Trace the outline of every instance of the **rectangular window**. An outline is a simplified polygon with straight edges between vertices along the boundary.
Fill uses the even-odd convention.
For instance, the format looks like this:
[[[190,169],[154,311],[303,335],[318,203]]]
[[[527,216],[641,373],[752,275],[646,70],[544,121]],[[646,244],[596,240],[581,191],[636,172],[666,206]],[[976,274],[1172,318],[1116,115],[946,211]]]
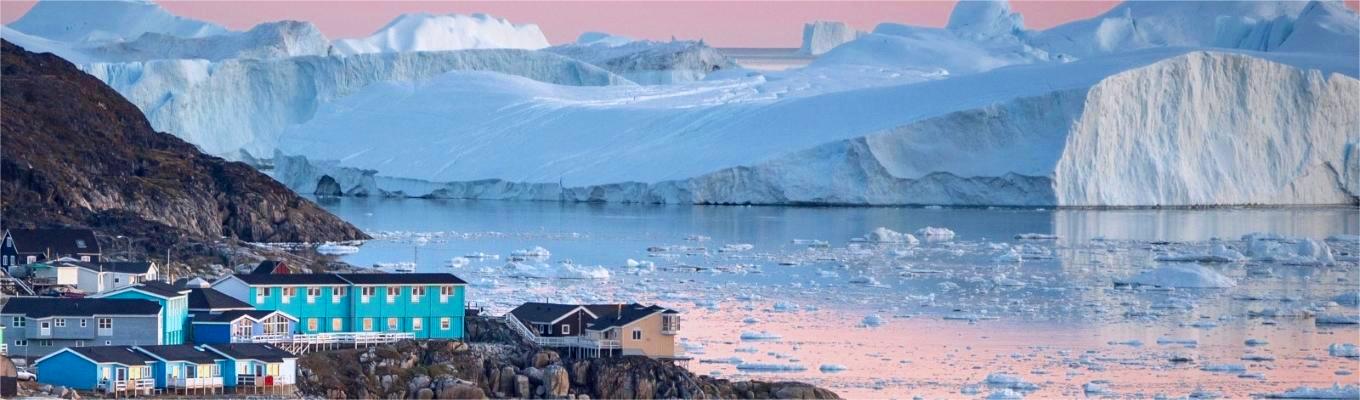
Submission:
[[[443,330],[450,330],[451,328],[451,318],[447,317],[441,317],[440,322],[440,329]]]
[[[331,301],[333,304],[337,304],[341,302],[342,297],[346,295],[346,287],[332,287],[332,296]]]
[[[321,288],[317,287],[307,287],[307,303],[310,304],[315,303],[315,299],[321,295]]]
[[[281,302],[286,304],[290,303],[291,299],[296,293],[296,287],[285,287],[281,289]]]
[[[369,303],[370,299],[376,292],[376,287],[361,287],[361,303]]]
[[[87,320],[82,318],[82,319],[79,320],[80,323],[80,327],[85,328],[83,327],[87,327]]]
[[[82,340],[78,340],[80,341],[76,341],[76,347],[85,347],[86,343],[86,341]]]
[[[66,325],[66,320],[63,318],[59,318],[55,319],[55,326],[58,327],[65,327]]]
[[[411,288],[411,303],[420,303],[421,299],[425,294],[426,287],[421,286],[416,286]]]
[[[319,322],[318,318],[308,318],[307,323],[307,327],[308,331],[313,332],[317,331],[319,328]]]
[[[363,318],[362,323],[363,331],[373,331],[373,322],[372,318]]]
[[[28,264],[36,263],[37,261],[37,257],[32,255],[28,256],[27,256],[26,260]]]
[[[270,287],[261,287],[256,289],[256,304],[263,304],[268,296],[270,296]]]
[[[566,324],[565,324],[561,326],[561,334],[564,335],[570,335],[571,333],[571,326]]]
[[[395,317],[388,317],[387,320],[387,331],[399,331],[399,319]]]
[[[449,297],[453,296],[454,288],[453,286],[440,286],[440,303],[447,303],[449,298]]]
[[[393,304],[400,293],[400,287],[388,287],[386,290],[387,294],[386,299],[387,304]]]
[[[26,321],[25,317],[13,317],[12,320],[11,327],[25,327],[26,325]]]
[[[14,346],[19,347],[25,347],[29,344],[27,340],[15,340],[14,342]]]
[[[333,318],[331,322],[331,330],[334,332],[338,332],[343,331],[343,318]]]
[[[52,345],[52,340],[48,339],[38,340],[38,346],[47,347],[53,346]]]
[[[423,319],[418,317],[414,317],[416,318],[412,318],[412,330],[417,331],[419,331],[423,329]]]
[[[635,340],[641,340],[642,338],[642,331],[639,329],[634,329],[632,332],[632,339]]]
[[[112,335],[112,322],[111,318],[97,318],[98,336],[108,336]]]

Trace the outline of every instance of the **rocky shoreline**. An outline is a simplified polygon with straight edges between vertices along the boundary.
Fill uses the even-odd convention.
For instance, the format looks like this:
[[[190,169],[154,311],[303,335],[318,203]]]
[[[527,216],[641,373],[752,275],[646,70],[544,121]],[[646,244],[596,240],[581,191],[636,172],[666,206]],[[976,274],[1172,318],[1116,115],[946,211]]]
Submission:
[[[379,399],[478,399],[482,398],[617,399],[693,398],[700,399],[833,399],[839,397],[831,391],[804,383],[790,382],[732,381],[697,375],[669,362],[634,356],[590,359],[572,359],[551,350],[540,349],[521,339],[495,318],[471,317],[467,320],[468,342],[442,341],[408,341],[364,349],[350,349],[306,354],[299,359],[298,393],[306,397]]]

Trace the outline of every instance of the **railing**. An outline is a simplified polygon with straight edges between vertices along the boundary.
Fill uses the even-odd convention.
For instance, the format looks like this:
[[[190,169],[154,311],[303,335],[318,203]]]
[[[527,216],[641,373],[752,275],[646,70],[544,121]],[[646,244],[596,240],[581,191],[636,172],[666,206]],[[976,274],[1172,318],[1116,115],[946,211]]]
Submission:
[[[97,383],[97,390],[109,393],[115,392],[138,391],[136,392],[151,391],[154,387],[155,382],[153,378],[143,378],[132,380],[102,380]]]
[[[220,377],[175,378],[167,381],[167,386],[174,388],[190,389],[223,387],[223,379]]]
[[[7,355],[9,354],[8,349],[8,345],[6,344],[0,344],[0,355]]]
[[[415,338],[415,334],[410,332],[338,332],[334,333],[300,334],[284,334],[256,335],[242,340],[232,339],[238,342],[278,344],[282,343],[299,344],[352,344],[361,345],[390,343]]]
[[[621,348],[621,342],[617,340],[606,339],[583,336],[543,337],[536,334],[515,317],[511,314],[507,314],[505,319],[511,328],[529,340],[542,347],[579,347],[597,349],[617,349]]]

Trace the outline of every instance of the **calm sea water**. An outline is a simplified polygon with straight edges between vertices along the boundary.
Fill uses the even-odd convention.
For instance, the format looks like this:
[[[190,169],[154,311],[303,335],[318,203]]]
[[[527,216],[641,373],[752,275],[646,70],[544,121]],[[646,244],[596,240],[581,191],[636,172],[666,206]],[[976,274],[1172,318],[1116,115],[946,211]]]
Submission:
[[[1033,397],[1079,396],[1090,385],[1118,395],[1184,396],[1196,393],[1237,397],[1307,386],[1355,383],[1360,360],[1329,355],[1331,344],[1360,344],[1360,329],[1353,325],[1317,325],[1311,314],[1358,315],[1355,307],[1334,304],[1335,296],[1360,291],[1355,256],[1360,244],[1329,240],[1340,262],[1329,266],[1302,266],[1257,262],[1204,265],[1234,281],[1232,288],[1151,290],[1116,287],[1111,282],[1160,265],[1159,254],[1195,252],[1215,242],[1241,249],[1240,236],[1257,231],[1313,240],[1360,233],[1356,208],[1258,208],[1187,210],[1101,210],[850,208],[681,206],[347,198],[317,200],[321,205],[377,237],[345,260],[357,265],[415,261],[423,271],[450,271],[473,283],[470,300],[500,313],[526,300],[660,303],[686,312],[682,338],[697,372],[737,378],[790,379],[815,382],[852,397],[979,397],[1002,392],[1005,385],[985,385],[988,374],[1009,373],[1028,383],[1015,388]],[[528,279],[506,261],[515,250],[546,248],[552,257],[527,262],[550,271],[566,260],[579,269],[608,271],[608,279]],[[927,226],[949,228],[956,236],[947,240],[924,240],[918,245],[869,245],[856,239],[879,227],[910,233]],[[1015,235],[1030,233],[1056,235],[1058,240],[1021,241]],[[742,363],[792,369],[781,372],[737,368]],[[768,332],[778,339],[743,340],[742,333]],[[453,260],[474,253],[498,255],[496,259]],[[1027,253],[1021,262],[1003,256],[1013,249]],[[1267,344],[1247,347],[1248,338]]]

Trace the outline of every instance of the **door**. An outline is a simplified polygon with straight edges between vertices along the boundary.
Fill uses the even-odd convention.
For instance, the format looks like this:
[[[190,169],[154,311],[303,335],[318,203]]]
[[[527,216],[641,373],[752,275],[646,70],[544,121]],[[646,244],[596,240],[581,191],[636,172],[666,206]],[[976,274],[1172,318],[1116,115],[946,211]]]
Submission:
[[[40,323],[40,335],[45,336],[51,336],[51,325],[50,321],[44,321]]]
[[[128,372],[126,368],[115,368],[115,381],[123,381],[127,380],[127,374]]]

